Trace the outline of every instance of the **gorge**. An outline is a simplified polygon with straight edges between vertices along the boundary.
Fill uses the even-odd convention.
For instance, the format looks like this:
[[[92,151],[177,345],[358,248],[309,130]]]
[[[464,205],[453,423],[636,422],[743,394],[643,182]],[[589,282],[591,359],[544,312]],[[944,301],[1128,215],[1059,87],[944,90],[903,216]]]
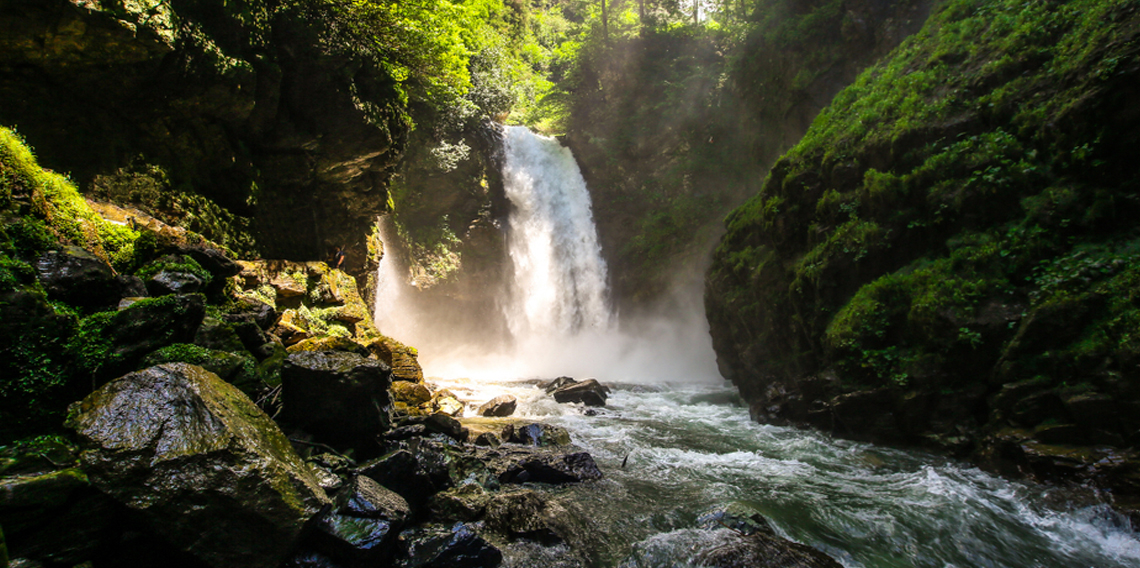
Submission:
[[[499,0],[9,0],[0,8],[0,566],[532,567],[799,566],[1133,566],[1140,562],[1140,383],[1137,230],[1140,134],[1140,5],[1134,0],[908,0],[784,0],[714,4]]]

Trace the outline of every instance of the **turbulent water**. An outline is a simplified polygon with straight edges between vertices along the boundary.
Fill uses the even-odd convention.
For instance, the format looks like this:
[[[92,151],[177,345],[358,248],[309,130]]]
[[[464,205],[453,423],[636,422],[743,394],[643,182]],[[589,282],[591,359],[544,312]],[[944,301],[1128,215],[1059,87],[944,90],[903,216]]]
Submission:
[[[693,555],[724,538],[725,531],[698,530],[697,519],[703,513],[735,501],[744,501],[763,512],[782,535],[826,552],[848,567],[900,567],[1107,568],[1140,566],[1140,542],[1126,520],[1086,495],[1077,502],[1063,491],[1003,480],[966,465],[921,452],[904,451],[828,438],[816,433],[752,423],[732,390],[718,385],[618,385],[602,415],[585,416],[573,405],[558,405],[533,386],[517,383],[498,384],[451,382],[449,386],[478,402],[505,391],[520,398],[519,417],[561,425],[570,430],[575,442],[593,455],[606,476],[602,481],[546,490],[583,510],[600,545],[593,553],[597,565],[648,568],[691,566]],[[506,547],[507,566],[534,568],[577,565],[562,549],[519,544]]]

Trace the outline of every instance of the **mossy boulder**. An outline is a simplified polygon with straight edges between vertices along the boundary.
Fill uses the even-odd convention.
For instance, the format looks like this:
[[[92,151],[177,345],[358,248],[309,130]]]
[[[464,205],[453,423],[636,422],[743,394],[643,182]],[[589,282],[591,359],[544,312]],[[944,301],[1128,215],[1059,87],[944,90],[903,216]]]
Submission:
[[[235,386],[250,397],[255,397],[265,386],[258,375],[255,363],[248,355],[206,348],[191,344],[173,344],[153,352],[145,357],[141,363],[141,367],[151,367],[166,363],[181,362],[199,366],[213,373],[223,380]]]
[[[330,501],[277,426],[241,392],[201,367],[175,362],[128,374],[109,383],[75,405],[68,425],[75,430],[84,447],[82,466],[96,488],[141,514],[155,533],[210,565],[218,567],[277,567],[290,551],[306,522]]]
[[[98,380],[104,380],[135,369],[142,358],[151,352],[171,344],[192,342],[205,315],[205,298],[200,295],[171,296],[143,299],[118,312],[102,312],[85,318],[79,322],[76,333],[71,339],[67,349],[77,358],[80,369],[91,374]]]
[[[418,362],[418,351],[413,347],[408,346],[389,337],[383,336],[368,344],[368,349],[392,368],[394,379],[399,380],[421,383],[424,379],[422,368]]]

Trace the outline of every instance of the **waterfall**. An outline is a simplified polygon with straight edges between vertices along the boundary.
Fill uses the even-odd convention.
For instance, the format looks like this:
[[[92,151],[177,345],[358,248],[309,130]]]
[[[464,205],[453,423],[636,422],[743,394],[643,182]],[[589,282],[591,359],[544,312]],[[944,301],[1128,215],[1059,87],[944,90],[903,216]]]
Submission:
[[[572,153],[555,139],[539,136],[523,126],[505,128],[504,190],[512,205],[508,223],[508,248],[513,271],[511,286],[503,306],[509,327],[516,340],[524,342],[547,338],[554,339],[610,329],[613,321],[607,294],[607,273],[593,220],[590,196]]]
[[[434,376],[491,379],[570,376],[617,380],[720,381],[697,286],[682,296],[688,303],[667,313],[626,316],[620,326],[608,292],[607,272],[593,218],[591,198],[571,151],[552,138],[536,135],[524,127],[504,127],[503,189],[511,207],[505,227],[508,258],[503,258],[505,271],[503,284],[478,290],[466,289],[461,302],[443,295],[428,296],[409,285],[393,230],[383,218],[379,230],[386,251],[379,268],[376,319],[380,331],[417,348],[426,371]],[[488,314],[501,315],[503,320],[488,322]]]

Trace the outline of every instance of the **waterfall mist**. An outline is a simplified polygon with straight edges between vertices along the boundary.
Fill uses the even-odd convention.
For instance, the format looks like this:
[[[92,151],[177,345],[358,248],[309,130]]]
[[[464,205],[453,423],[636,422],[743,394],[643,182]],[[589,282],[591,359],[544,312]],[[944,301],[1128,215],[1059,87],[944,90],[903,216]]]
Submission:
[[[657,309],[619,317],[609,298],[606,267],[594,224],[590,195],[572,153],[555,139],[536,135],[524,127],[506,127],[504,135],[503,187],[512,207],[504,230],[508,253],[506,282],[496,289],[483,289],[477,301],[495,304],[506,323],[507,333],[500,338],[491,322],[472,321],[456,310],[426,304],[407,283],[407,271],[400,266],[398,247],[392,246],[392,230],[382,221],[380,228],[386,251],[378,273],[376,320],[381,332],[416,347],[428,375],[479,379],[550,378],[567,374],[576,378],[595,377],[604,381],[719,381],[701,300],[702,280],[700,271],[678,272],[669,294]]]

